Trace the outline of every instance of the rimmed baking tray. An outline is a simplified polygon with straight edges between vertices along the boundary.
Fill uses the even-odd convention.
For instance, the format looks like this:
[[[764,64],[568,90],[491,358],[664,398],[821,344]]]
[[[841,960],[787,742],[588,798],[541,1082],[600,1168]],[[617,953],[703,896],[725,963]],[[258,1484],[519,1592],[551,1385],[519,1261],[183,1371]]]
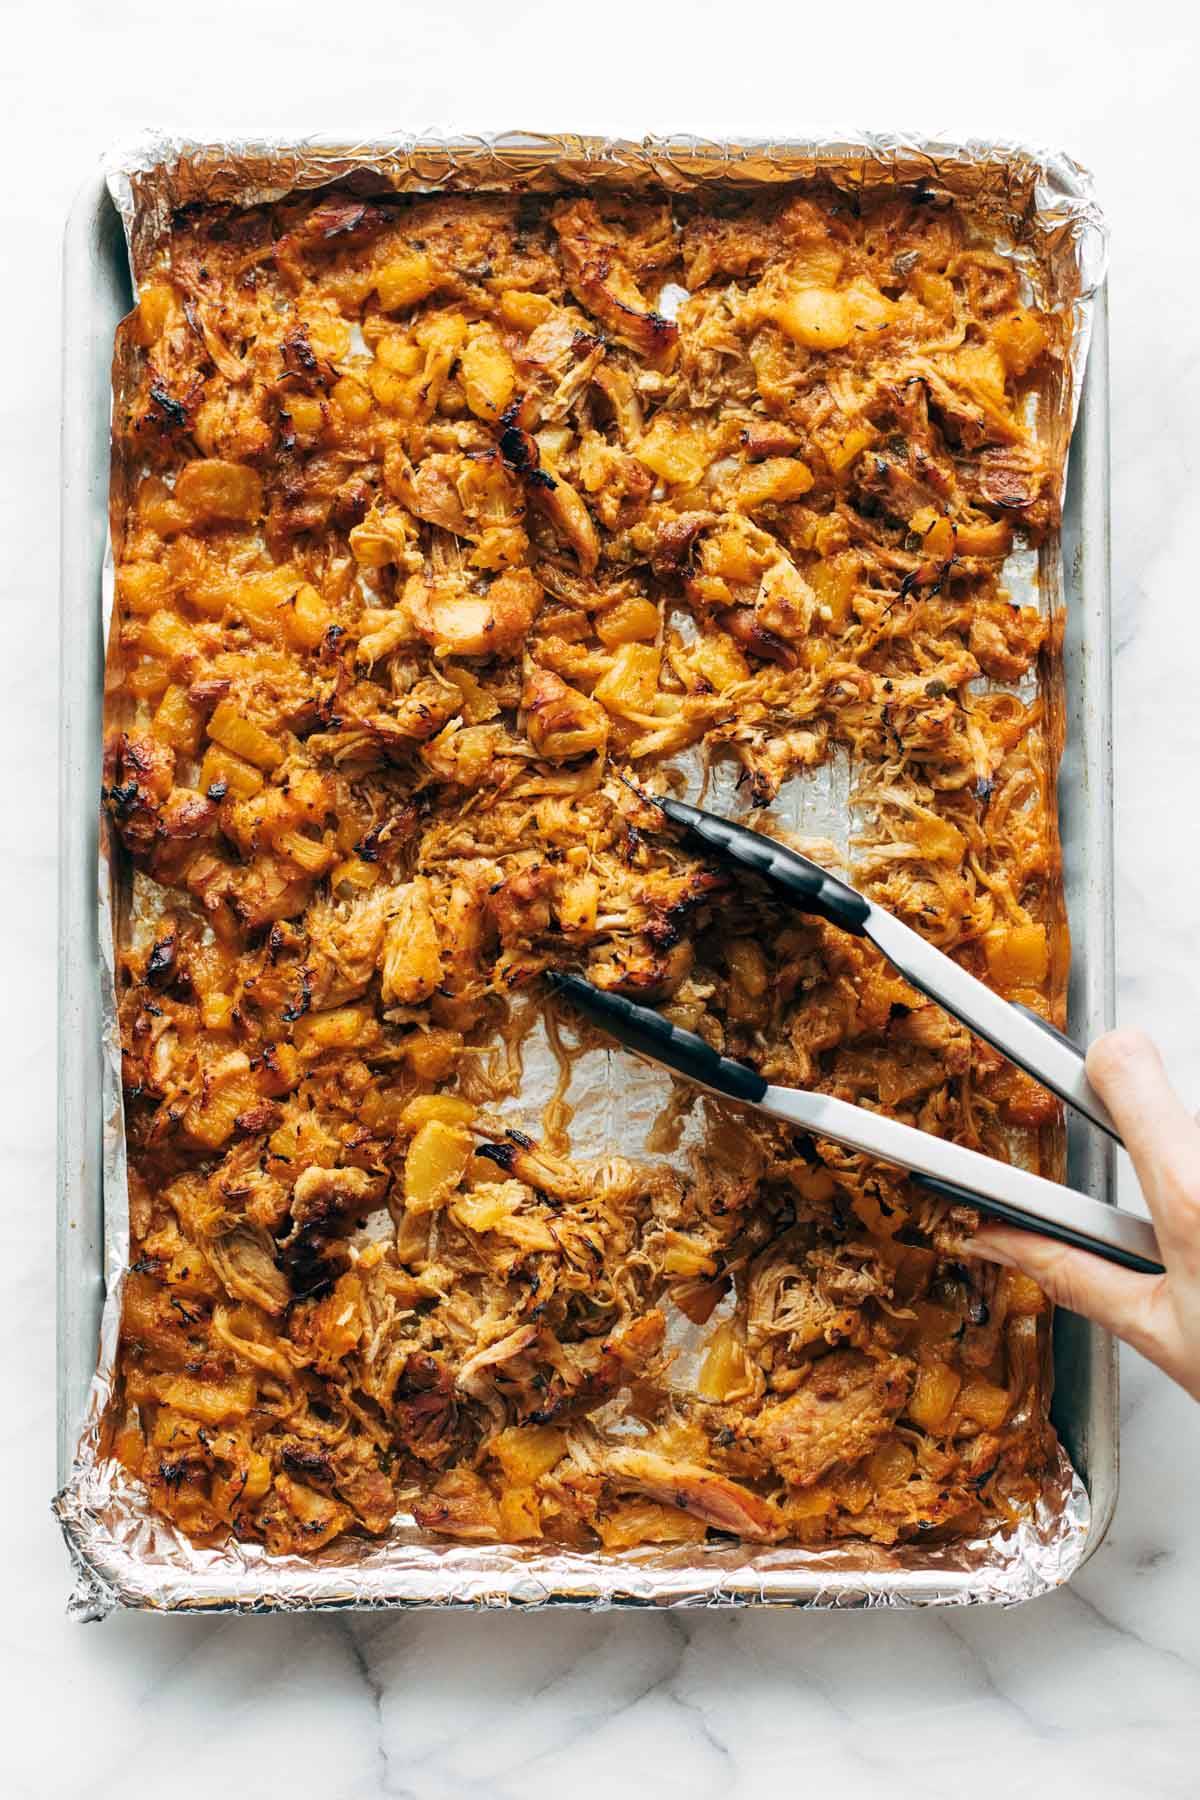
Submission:
[[[61,553],[60,888],[58,1183],[58,1469],[60,1486],[69,1479],[95,1366],[105,1292],[104,1131],[118,1108],[104,1053],[97,844],[104,656],[102,582],[107,536],[111,354],[115,327],[132,302],[123,228],[100,174],[82,189],[70,215],[65,242]],[[598,1590],[591,1556],[554,1556],[552,1580],[534,1557],[518,1560],[482,1547],[448,1547],[435,1567],[400,1561],[386,1595],[357,1590],[352,1566],[317,1568],[302,1583],[270,1577],[269,1560],[254,1558],[237,1593],[217,1566],[163,1579],[151,1554],[144,1583],[89,1561],[73,1542],[81,1579],[74,1606],[78,1616],[100,1616],[115,1603],[171,1610],[253,1610],[367,1605],[656,1604],[768,1603],[830,1605],[966,1603],[1017,1598],[983,1572],[932,1561],[928,1570],[771,1569],[769,1557],[739,1572],[714,1567],[711,1589],[697,1588],[694,1573],[632,1561]],[[1087,1042],[1111,1025],[1114,993],[1107,313],[1103,289],[1095,297],[1091,344],[1071,451],[1062,536],[1066,742],[1058,783],[1065,894],[1072,936],[1069,1012],[1073,1035]],[[1114,1340],[1081,1319],[1060,1312],[1055,1329],[1056,1382],[1052,1417],[1090,1499],[1090,1523],[1081,1556],[1025,1589],[1034,1593],[1072,1575],[1096,1551],[1112,1519],[1118,1483],[1117,1368]],[[1115,1165],[1111,1143],[1071,1122],[1067,1141],[1072,1184],[1111,1203]]]

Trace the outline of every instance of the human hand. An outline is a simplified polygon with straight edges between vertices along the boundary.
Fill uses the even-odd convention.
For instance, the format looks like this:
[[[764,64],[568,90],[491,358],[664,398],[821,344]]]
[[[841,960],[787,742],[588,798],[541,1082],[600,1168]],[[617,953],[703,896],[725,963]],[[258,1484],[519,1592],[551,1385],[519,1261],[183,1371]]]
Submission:
[[[1143,1033],[1123,1030],[1107,1034],[1092,1045],[1087,1057],[1088,1078],[1109,1109],[1129,1152],[1156,1230],[1167,1273],[1157,1276],[1128,1272],[1088,1252],[1018,1229],[987,1223],[967,1245],[972,1253],[1022,1270],[1034,1278],[1055,1303],[1092,1319],[1126,1341],[1200,1400],[1200,1127],[1171,1088],[1157,1047]]]

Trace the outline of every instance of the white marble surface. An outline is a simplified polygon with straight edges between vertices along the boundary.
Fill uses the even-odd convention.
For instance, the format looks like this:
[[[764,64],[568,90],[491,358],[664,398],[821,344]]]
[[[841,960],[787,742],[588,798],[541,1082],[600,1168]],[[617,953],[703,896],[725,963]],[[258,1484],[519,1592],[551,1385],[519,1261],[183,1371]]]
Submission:
[[[836,1782],[838,1795],[1184,1797],[1200,1793],[1200,1412],[1132,1357],[1124,1364],[1122,1501],[1109,1541],[1073,1587],[1019,1611],[896,1615],[402,1617],[208,1621],[119,1617],[85,1628],[64,1619],[69,1572],[46,1505],[53,1483],[53,1203],[56,574],[58,242],[69,199],[103,147],[148,122],[191,128],[468,125],[783,132],[849,122],[1058,142],[1095,169],[1115,234],[1112,278],[1120,1014],[1160,1035],[1184,1090],[1200,1101],[1200,966],[1193,931],[1200,857],[1194,774],[1200,762],[1196,419],[1200,416],[1200,236],[1194,231],[1198,29],[1192,9],[1151,0],[990,8],[710,4],[656,6],[620,0],[586,11],[533,1],[270,5],[269,0],[28,0],[7,9],[0,72],[0,187],[7,269],[0,287],[0,523],[11,674],[1,710],[7,1030],[1,1037],[6,1302],[0,1320],[6,1427],[0,1439],[0,1566],[8,1591],[0,1608],[0,1792],[25,1799],[232,1793],[245,1800],[592,1796],[751,1797]],[[846,41],[864,65],[840,76]]]

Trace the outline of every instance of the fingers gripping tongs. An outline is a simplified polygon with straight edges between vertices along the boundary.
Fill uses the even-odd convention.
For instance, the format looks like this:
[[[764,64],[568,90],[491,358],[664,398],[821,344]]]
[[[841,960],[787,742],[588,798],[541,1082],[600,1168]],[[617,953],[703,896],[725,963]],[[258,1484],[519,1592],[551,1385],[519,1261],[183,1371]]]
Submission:
[[[554,977],[556,989],[582,1013],[628,1047],[719,1094],[754,1106],[805,1131],[907,1169],[927,1188],[1007,1222],[1089,1250],[1107,1260],[1141,1272],[1162,1273],[1161,1253],[1151,1224],[1083,1194],[862,1107],[817,1092],[771,1085],[747,1065],[720,1055],[700,1038],[647,1008],[571,974]],[[874,943],[908,981],[1118,1142],[1116,1126],[1087,1079],[1082,1052],[1039,1015],[1003,999],[895,917],[808,858],[759,833],[674,799],[652,801],[684,834],[689,847],[760,877],[784,900]]]

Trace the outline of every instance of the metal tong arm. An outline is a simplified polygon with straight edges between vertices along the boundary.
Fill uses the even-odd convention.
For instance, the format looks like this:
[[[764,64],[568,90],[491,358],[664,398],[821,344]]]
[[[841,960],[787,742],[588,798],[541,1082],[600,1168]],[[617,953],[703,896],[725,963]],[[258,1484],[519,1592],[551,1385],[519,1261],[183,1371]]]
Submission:
[[[1141,1272],[1163,1273],[1163,1263],[1153,1228],[1145,1221],[1038,1176],[839,1099],[805,1090],[771,1086],[749,1066],[719,1055],[697,1035],[675,1025],[660,1014],[572,975],[557,975],[550,978],[555,990],[620,1042],[722,1096],[750,1104],[801,1129],[907,1169],[932,1189],[1010,1222],[1084,1248],[1112,1262]]]
[[[769,1086],[758,1105],[762,1111],[845,1146],[911,1170],[913,1176],[938,1192],[1020,1226],[1084,1248],[1110,1261],[1141,1272],[1161,1274],[1164,1268],[1154,1228],[1146,1221],[1036,1175],[837,1098],[805,1090]]]
[[[1026,1007],[1010,1003],[890,913],[800,853],[746,827],[670,798],[654,801],[668,819],[682,828],[694,846],[760,876],[785,900],[875,944],[908,981],[1120,1144],[1117,1126],[1087,1078],[1084,1054],[1056,1028]]]

